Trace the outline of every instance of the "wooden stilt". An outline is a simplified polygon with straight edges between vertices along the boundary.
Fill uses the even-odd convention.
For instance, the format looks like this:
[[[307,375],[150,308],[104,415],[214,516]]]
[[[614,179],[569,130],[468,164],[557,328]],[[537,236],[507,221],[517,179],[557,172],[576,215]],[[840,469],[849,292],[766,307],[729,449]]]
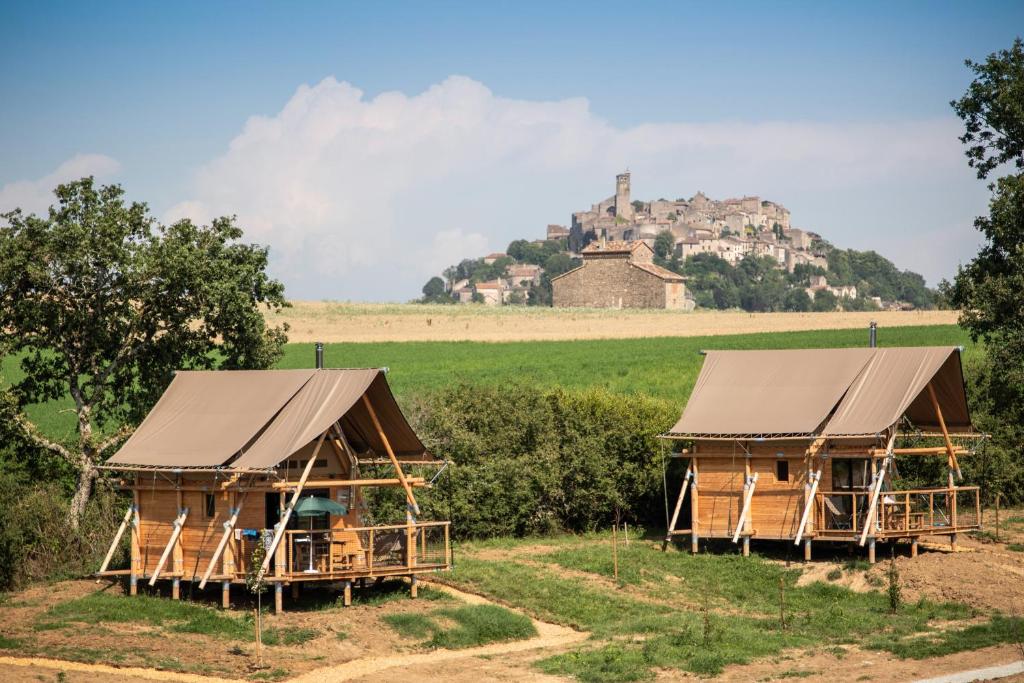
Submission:
[[[283,586],[281,582],[276,582],[274,591],[275,595],[275,614],[279,614],[283,612]]]
[[[742,555],[745,557],[749,557],[750,551],[750,537],[746,535],[743,539],[742,548]]]
[[[172,582],[172,600],[180,600],[180,578],[174,578]]]
[[[352,599],[352,581],[345,581],[344,586],[343,601],[343,605],[347,607],[351,605]]]
[[[690,484],[691,524],[691,554],[697,554],[699,550],[699,498],[698,493],[699,475],[698,458],[694,457],[691,461],[692,473],[692,479]]]
[[[129,590],[129,594],[132,596],[136,596],[138,592],[138,576],[133,573],[130,577]]]
[[[914,537],[911,541],[911,558],[916,558],[918,555],[918,539]]]
[[[869,564],[874,564],[876,561],[876,542],[874,538],[870,538],[868,542],[868,560]]]
[[[812,558],[812,541],[809,539],[804,539],[804,561],[810,562]]]
[[[411,598],[416,599],[418,595],[418,581],[416,576],[412,575],[410,578],[411,587],[410,590]]]
[[[221,585],[222,589],[222,607],[226,609],[230,608],[230,580],[224,580]]]
[[[957,549],[957,535],[958,534],[954,533],[950,535],[950,542],[951,550],[956,551]]]

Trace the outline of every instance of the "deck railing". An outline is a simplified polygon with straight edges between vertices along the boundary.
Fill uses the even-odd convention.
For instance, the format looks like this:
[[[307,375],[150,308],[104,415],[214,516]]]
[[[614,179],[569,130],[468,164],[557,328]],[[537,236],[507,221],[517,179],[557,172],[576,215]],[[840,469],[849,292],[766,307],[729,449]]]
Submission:
[[[874,520],[874,537],[951,533],[957,530],[973,529],[980,527],[980,489],[975,486],[964,487],[885,491],[880,493]],[[814,525],[816,535],[822,537],[857,537],[862,532],[870,506],[871,496],[870,491],[818,491],[814,503],[815,520]]]
[[[278,550],[281,555],[280,573],[288,576],[311,579],[356,577],[448,568],[451,564],[450,521],[440,521],[338,529],[287,530]],[[261,542],[259,538],[249,539],[243,538],[240,547],[242,559],[250,557],[255,544]],[[245,574],[247,564],[244,560],[237,569],[240,574]],[[271,575],[277,575],[277,558],[271,565]]]

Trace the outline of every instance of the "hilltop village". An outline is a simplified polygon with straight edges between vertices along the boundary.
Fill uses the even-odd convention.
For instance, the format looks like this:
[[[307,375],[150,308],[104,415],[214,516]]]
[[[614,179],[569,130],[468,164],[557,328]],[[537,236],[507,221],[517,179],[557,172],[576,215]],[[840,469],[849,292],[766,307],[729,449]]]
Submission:
[[[614,194],[585,210],[572,213],[570,225],[548,224],[544,239],[513,241],[505,253],[495,253],[451,267],[425,285],[423,301],[464,303],[549,305],[559,307],[664,308],[690,310],[696,307],[756,310],[855,310],[925,308],[934,306],[935,294],[916,273],[898,271],[892,263],[875,253],[836,249],[816,232],[792,226],[790,212],[784,205],[755,196],[717,200],[698,192],[688,199],[632,200],[630,172],[616,175]]]

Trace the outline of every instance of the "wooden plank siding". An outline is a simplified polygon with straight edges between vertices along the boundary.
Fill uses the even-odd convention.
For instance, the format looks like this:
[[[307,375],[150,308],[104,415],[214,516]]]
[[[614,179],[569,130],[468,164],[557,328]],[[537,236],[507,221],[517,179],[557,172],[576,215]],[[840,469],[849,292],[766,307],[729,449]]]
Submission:
[[[746,449],[720,442],[698,442],[695,454],[699,461],[700,478],[698,488],[699,502],[698,529],[702,538],[732,538],[742,503],[745,466],[748,450],[750,454],[750,472],[758,475],[750,512],[753,538],[778,540],[795,538],[803,509],[804,487],[808,479],[806,452],[808,443],[790,441],[746,444]],[[831,470],[827,459],[819,486],[826,491],[831,484]],[[788,464],[788,481],[779,481],[777,465],[780,460]],[[815,457],[814,468],[821,467],[821,459]]]

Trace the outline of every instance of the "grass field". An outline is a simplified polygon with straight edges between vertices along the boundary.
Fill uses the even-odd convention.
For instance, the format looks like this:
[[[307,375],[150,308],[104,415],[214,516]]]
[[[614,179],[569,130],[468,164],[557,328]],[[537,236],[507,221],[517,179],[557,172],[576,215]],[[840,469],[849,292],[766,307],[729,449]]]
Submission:
[[[522,382],[547,387],[559,386],[571,389],[599,386],[618,393],[640,392],[677,403],[681,411],[701,366],[701,349],[743,349],[852,347],[866,345],[866,329],[844,329],[686,337],[660,337],[640,339],[604,339],[491,343],[479,342],[417,342],[327,343],[324,358],[327,367],[389,367],[389,382],[400,399],[457,382],[496,384]],[[966,334],[956,325],[882,328],[879,343],[884,346],[965,345],[968,360],[979,351]],[[49,436],[73,440],[75,424],[70,398],[30,408],[29,416]],[[290,343],[278,367],[287,368],[312,367],[315,359],[312,343]],[[15,358],[6,358],[2,365],[3,379],[9,381],[20,374]]]

